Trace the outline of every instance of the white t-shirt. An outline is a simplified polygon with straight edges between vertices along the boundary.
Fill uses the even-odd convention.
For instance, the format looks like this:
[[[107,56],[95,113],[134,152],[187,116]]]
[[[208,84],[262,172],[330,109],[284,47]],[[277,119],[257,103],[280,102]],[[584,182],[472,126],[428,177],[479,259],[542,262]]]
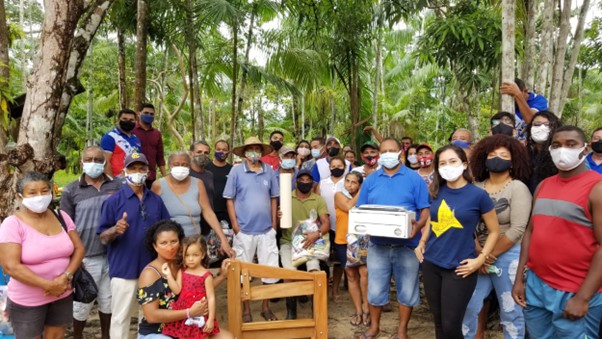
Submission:
[[[320,194],[325,201],[327,205],[329,213],[330,226],[331,230],[336,231],[336,217],[334,199],[335,193],[343,190],[344,186],[344,181],[343,176],[336,184],[332,180],[330,176],[328,178],[321,180],[319,184],[320,190]]]

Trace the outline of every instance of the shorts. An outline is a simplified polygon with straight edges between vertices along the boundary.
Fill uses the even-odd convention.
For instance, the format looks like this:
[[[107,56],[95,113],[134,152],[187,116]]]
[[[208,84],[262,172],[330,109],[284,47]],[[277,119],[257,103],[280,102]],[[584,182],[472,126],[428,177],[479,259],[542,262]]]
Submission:
[[[8,299],[7,306],[9,317],[15,333],[15,338],[24,339],[36,338],[42,335],[46,326],[57,327],[64,327],[73,323],[73,296],[70,295],[66,297],[44,305],[36,306],[25,306],[17,304]]]
[[[377,245],[370,242],[368,249],[367,261],[368,273],[368,303],[374,306],[383,306],[389,303],[389,296],[391,275],[394,276],[397,293],[397,299],[399,304],[405,306],[412,307],[419,304],[419,281],[418,277],[419,263],[413,249],[406,246],[398,245]]]
[[[272,228],[265,233],[257,235],[245,234],[240,232],[234,236],[232,249],[236,252],[236,258],[243,262],[253,262],[254,255],[257,255],[258,264],[275,267],[279,267],[279,260],[278,249],[276,241],[276,231]],[[278,282],[279,279],[262,279],[263,282],[267,284],[272,284]]]
[[[106,255],[98,255],[100,256],[86,257],[83,260],[83,264],[88,272],[91,274],[98,287],[98,294],[96,301],[98,304],[98,311],[105,314],[111,314],[111,291],[108,261]],[[73,311],[73,318],[79,321],[85,321],[87,320],[94,305],[94,301],[87,304],[78,302],[74,302]]]

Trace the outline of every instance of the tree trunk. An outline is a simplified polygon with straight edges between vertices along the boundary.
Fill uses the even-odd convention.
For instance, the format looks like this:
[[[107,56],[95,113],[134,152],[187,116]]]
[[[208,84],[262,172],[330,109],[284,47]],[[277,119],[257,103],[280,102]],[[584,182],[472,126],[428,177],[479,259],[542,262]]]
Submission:
[[[333,77],[332,91],[330,99],[331,110],[330,125],[330,132],[333,136],[334,134],[334,127],[335,123],[336,107],[335,97],[336,87],[336,77],[337,76]],[[310,126],[310,130],[312,129]]]
[[[184,91],[181,96],[179,104],[173,112],[169,112],[168,108],[164,105],[164,110],[167,116],[167,125],[169,130],[178,143],[180,149],[188,149],[181,134],[175,126],[174,121],[177,116],[182,109],[188,97],[190,91],[190,87],[187,83],[187,73],[182,54],[180,52],[173,44],[172,46],[174,51],[176,55],[182,79],[182,84]]]
[[[0,86],[4,88],[8,88],[10,83],[9,54],[9,43],[4,0],[0,0]],[[8,98],[0,96],[0,153],[4,153],[5,147],[8,141],[8,133],[7,131],[9,119],[8,118],[10,113],[8,110]],[[0,169],[4,169],[4,164]]]
[[[301,124],[301,136],[300,140],[305,139],[305,93],[303,93],[301,97],[301,121],[300,126]]]
[[[583,40],[585,20],[590,6],[590,0],[584,0],[580,11],[576,31],[572,43],[571,52],[567,67],[565,68],[564,79],[561,92],[561,96],[557,113],[558,117],[562,117],[563,110],[572,81],[573,75],[579,54],[581,44]]]
[[[117,32],[118,52],[118,68],[119,78],[118,91],[119,95],[120,109],[124,109],[128,107],[128,94],[126,76],[126,63],[125,40],[124,33],[122,29],[118,28]]]
[[[567,45],[567,41],[570,29],[571,6],[572,2],[571,0],[563,0],[563,4],[560,16],[560,25],[557,42],[556,43],[555,57],[553,71],[553,76],[549,100],[549,110],[555,113],[559,114],[561,93],[563,85],[564,69]],[[572,81],[569,78],[568,81]]]
[[[350,70],[350,80],[349,85],[350,95],[349,93],[350,99],[351,120],[352,130],[352,149],[359,149],[357,130],[358,128],[354,126],[359,122],[360,118],[359,74],[359,68],[358,61],[353,54],[351,69]]]
[[[242,74],[238,93],[237,104],[237,117],[240,118],[243,116],[243,103],[245,95],[246,79],[247,81],[248,72],[246,68],[249,64],[250,50],[251,50],[253,35],[253,30],[254,22],[257,10],[257,5],[253,3],[253,8],[250,19],[249,30],[247,36],[247,43],[245,53],[245,57],[244,62],[245,68],[242,69]]]
[[[377,28],[376,44],[375,49],[375,73],[373,87],[372,117],[372,121],[371,125],[376,128],[378,115],[379,97],[379,92],[380,80],[382,69],[381,51],[382,47],[382,29],[379,24]]]
[[[514,69],[515,53],[515,0],[502,0],[502,46],[501,77],[503,82],[513,82],[515,77]],[[506,94],[502,94],[501,99],[501,111],[514,113],[514,100],[512,96]]]
[[[217,140],[217,130],[216,117],[217,99],[212,97],[210,100],[210,105],[209,110],[210,120],[211,132],[210,130],[211,140],[214,144]]]
[[[137,14],[136,37],[135,76],[134,104],[134,109],[138,108],[140,104],[146,101],[145,93],[146,91],[146,67],[147,51],[148,7],[147,0],[137,0]]]
[[[548,98],[548,80],[552,61],[553,43],[553,36],[554,28],[553,24],[554,8],[554,0],[544,0],[543,16],[542,23],[542,30],[540,36],[541,46],[540,53],[539,68],[537,74],[537,81],[534,90]]]
[[[527,20],[525,28],[524,51],[524,56],[522,64],[522,68],[520,77],[526,84],[528,88],[533,89],[534,87],[535,66],[534,64],[535,58],[536,36],[535,38],[537,18],[536,13],[538,6],[538,0],[525,0],[526,4],[526,8],[525,9]]]
[[[238,34],[238,20],[234,20],[232,24],[233,37],[232,62],[232,82],[231,105],[231,113],[230,136],[230,141],[231,147],[234,147],[236,129],[237,119],[236,101],[237,85],[237,80],[238,64],[237,60]]]
[[[264,112],[262,102],[263,104],[263,98],[264,97],[260,96],[259,100],[258,121],[258,136],[260,140],[263,140],[264,130],[265,126],[264,121]]]

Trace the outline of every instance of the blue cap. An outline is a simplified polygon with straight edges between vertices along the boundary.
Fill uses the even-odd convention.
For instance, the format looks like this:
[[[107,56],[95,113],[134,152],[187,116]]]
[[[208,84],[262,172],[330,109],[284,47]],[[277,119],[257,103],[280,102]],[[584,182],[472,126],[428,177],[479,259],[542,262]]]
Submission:
[[[299,178],[304,175],[306,175],[310,177],[313,181],[313,175],[311,171],[306,169],[301,169],[297,174],[297,178]]]

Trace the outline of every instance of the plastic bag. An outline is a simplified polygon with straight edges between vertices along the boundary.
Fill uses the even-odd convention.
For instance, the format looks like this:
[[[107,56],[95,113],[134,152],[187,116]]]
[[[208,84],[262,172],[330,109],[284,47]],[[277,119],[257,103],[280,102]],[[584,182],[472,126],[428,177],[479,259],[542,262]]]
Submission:
[[[346,267],[352,267],[356,266],[365,265],[367,261],[367,249],[369,241],[369,235],[363,235],[347,234],[347,249],[346,253],[347,259]]]
[[[330,245],[329,234],[323,235],[321,238],[317,239],[311,247],[307,249],[303,247],[303,242],[305,239],[305,232],[316,232],[320,229],[317,223],[317,212],[312,208],[309,219],[301,220],[296,227],[292,236],[292,265],[296,267],[310,260],[315,259],[326,261],[330,255]]]
[[[6,309],[8,297],[7,299],[7,286],[3,285],[0,288],[0,335],[13,335],[13,329],[9,321],[8,316]]]
[[[226,257],[220,252],[221,248],[221,240],[212,228],[209,233],[205,239],[207,243],[207,250],[210,264],[214,263]],[[220,223],[223,232],[231,247],[232,246],[233,238],[234,234],[232,229],[229,227],[229,223],[225,220],[221,220]]]

